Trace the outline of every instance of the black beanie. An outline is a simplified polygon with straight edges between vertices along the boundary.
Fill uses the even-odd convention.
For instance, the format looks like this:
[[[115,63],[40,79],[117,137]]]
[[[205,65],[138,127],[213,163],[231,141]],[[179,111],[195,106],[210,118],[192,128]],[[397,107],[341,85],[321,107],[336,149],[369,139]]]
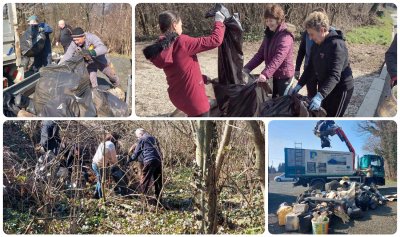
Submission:
[[[75,27],[72,31],[71,36],[73,38],[83,37],[85,32],[84,31],[82,28],[78,27],[76,29]]]

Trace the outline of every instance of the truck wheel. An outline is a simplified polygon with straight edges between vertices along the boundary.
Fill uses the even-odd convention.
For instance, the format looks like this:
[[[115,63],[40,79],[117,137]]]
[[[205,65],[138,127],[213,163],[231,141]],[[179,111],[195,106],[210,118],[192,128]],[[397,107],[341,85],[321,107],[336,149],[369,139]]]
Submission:
[[[311,185],[311,189],[315,190],[319,190],[324,191],[325,189],[325,182],[321,180],[316,180],[312,182]]]
[[[279,178],[275,181],[280,182],[281,182],[281,179]]]

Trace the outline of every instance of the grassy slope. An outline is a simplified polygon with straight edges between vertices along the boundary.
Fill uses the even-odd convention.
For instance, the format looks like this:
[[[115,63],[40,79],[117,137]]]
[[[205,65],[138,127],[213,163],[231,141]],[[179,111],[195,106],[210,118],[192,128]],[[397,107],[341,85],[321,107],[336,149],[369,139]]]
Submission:
[[[367,44],[388,45],[392,42],[392,33],[393,21],[390,16],[390,12],[386,11],[383,17],[377,19],[377,24],[373,25],[365,26],[356,28],[346,34],[346,38],[348,42],[352,43],[361,44]]]

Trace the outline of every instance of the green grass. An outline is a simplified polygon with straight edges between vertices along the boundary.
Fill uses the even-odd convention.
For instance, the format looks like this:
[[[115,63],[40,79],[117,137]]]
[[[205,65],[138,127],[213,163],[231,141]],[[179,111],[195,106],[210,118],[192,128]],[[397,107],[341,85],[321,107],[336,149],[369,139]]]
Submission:
[[[372,25],[359,27],[352,30],[345,35],[347,42],[359,44],[366,44],[385,45],[389,45],[392,40],[392,33],[393,21],[391,17],[389,12],[385,12],[385,15],[381,18],[377,18],[377,25]]]
[[[385,184],[389,186],[393,186],[397,184],[397,181],[395,180],[386,179],[385,182]]]

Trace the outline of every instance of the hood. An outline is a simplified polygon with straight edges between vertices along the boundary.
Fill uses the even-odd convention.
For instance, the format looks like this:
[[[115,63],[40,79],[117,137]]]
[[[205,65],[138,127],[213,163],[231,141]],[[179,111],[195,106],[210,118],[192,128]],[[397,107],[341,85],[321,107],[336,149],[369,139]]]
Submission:
[[[340,30],[331,29],[330,28],[329,33],[326,39],[330,40],[339,39],[345,41],[345,38],[343,32]]]
[[[163,68],[173,63],[173,57],[172,55],[173,51],[174,43],[178,36],[176,33],[171,33],[169,34],[164,35],[166,36],[161,36],[157,42],[144,48],[143,51],[144,56],[149,60],[156,66],[159,68]]]

